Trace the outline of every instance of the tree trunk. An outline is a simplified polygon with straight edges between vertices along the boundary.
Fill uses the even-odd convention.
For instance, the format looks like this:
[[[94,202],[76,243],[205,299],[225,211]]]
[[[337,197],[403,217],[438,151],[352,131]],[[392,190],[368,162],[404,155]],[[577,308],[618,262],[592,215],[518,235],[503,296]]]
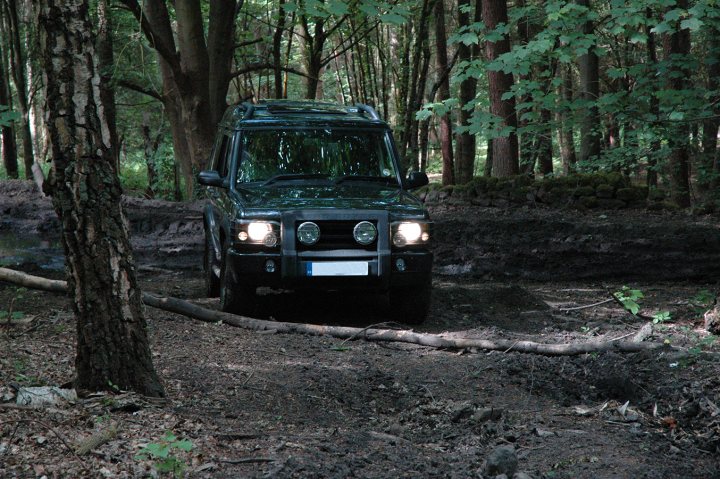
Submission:
[[[457,174],[456,180],[458,184],[465,184],[472,180],[474,170],[476,143],[476,136],[468,131],[463,131],[456,134],[456,150],[455,161]],[[461,81],[459,88],[459,96],[460,108],[458,114],[458,125],[463,128],[469,127],[473,112],[465,107],[475,101],[477,87],[477,78],[473,75]],[[460,64],[467,63],[478,57],[479,49],[475,46],[471,47],[460,41],[458,45],[458,60]],[[471,0],[458,0],[458,24],[459,28],[470,26],[470,16],[466,9],[471,7]],[[476,23],[481,21],[481,0],[476,0],[474,20]]]
[[[12,125],[6,125],[1,127],[2,149],[3,165],[9,178],[17,179],[19,174],[18,170],[17,151],[14,128]],[[3,45],[0,49],[0,105],[12,107],[9,84],[8,83],[8,76],[5,69],[5,48]]]
[[[17,93],[18,103],[18,108],[21,115],[21,120],[20,125],[23,150],[23,160],[25,168],[25,179],[33,179],[34,175],[34,168],[35,163],[32,136],[30,126],[29,103],[28,99],[25,51],[22,46],[20,27],[17,4],[17,0],[7,0],[7,12],[9,43],[11,54],[11,68],[13,81]]]
[[[650,152],[648,156],[648,165],[646,179],[646,185],[650,188],[656,188],[658,185],[657,160],[654,156],[655,152],[661,151],[661,144],[658,138],[652,141]],[[647,37],[646,52],[647,50],[647,61],[650,65],[653,71],[657,71],[657,67],[658,61],[656,47],[656,38],[651,26],[651,22],[648,21],[645,30]],[[656,95],[651,95],[650,100],[650,111],[656,121],[659,119],[659,101]],[[646,8],[646,19],[653,20],[653,10],[650,8]]]
[[[101,76],[100,92],[106,120],[101,126],[108,129],[107,133],[110,139],[112,163],[119,168],[119,145],[117,129],[115,97],[115,91],[113,83],[112,73],[115,68],[112,39],[112,26],[108,0],[99,0],[97,6],[97,18],[98,26],[97,41],[98,69]]]
[[[146,196],[149,198],[154,198],[158,181],[158,177],[155,159],[155,154],[157,151],[161,136],[159,135],[153,140],[150,130],[150,116],[148,112],[144,112],[142,118],[142,123],[141,127],[143,142],[144,157],[147,169],[147,179],[148,185],[146,191]]]
[[[285,0],[279,0],[278,11],[278,21],[273,36],[273,66],[274,78],[275,98],[283,98],[282,63],[282,36],[284,32],[286,19]]]
[[[553,157],[552,134],[551,124],[552,118],[552,112],[547,108],[541,108],[540,113],[540,122],[543,128],[537,138],[535,150],[537,154],[537,162],[540,173],[544,176],[553,175]]]
[[[483,177],[491,177],[493,170],[494,144],[493,146],[494,140],[492,139],[488,139],[487,142],[486,155],[486,159],[483,172]]]
[[[576,161],[576,154],[573,130],[573,123],[571,118],[568,114],[566,108],[558,111],[558,121],[559,125],[558,134],[558,142],[560,147],[560,151],[564,174],[567,175],[574,170]],[[572,66],[560,64],[558,67],[562,80],[560,96],[568,106],[573,100],[573,91]]]
[[[46,79],[46,113],[53,160],[50,177],[45,184],[62,225],[62,241],[65,252],[69,294],[77,325],[76,388],[91,391],[119,388],[130,389],[149,396],[162,396],[164,391],[152,363],[146,327],[127,228],[127,221],[121,206],[121,191],[118,177],[113,164],[109,134],[102,117],[104,111],[100,91],[101,78],[95,64],[96,54],[87,0],[43,0],[38,7],[38,27]]]
[[[706,66],[708,74],[708,91],[713,91],[717,93],[711,98],[713,117],[703,121],[702,150],[703,166],[706,175],[710,176],[710,181],[705,181],[707,187],[711,195],[720,196],[718,189],[720,186],[720,172],[717,168],[718,164],[718,135],[720,128],[720,87],[720,29],[714,27],[710,33],[711,38],[708,50],[708,56],[706,60]]]
[[[670,176],[671,198],[679,207],[689,207],[691,203],[690,198],[689,169],[689,159],[688,152],[690,131],[688,123],[683,122],[673,127],[668,139],[671,152],[668,161]],[[684,60],[690,52],[690,35],[689,30],[680,27],[679,22],[673,34],[665,34],[663,40],[663,47],[666,61],[671,63],[671,69],[667,81],[667,88],[680,91],[688,87],[688,79],[691,74],[685,65]],[[678,0],[676,8],[686,9],[688,4],[687,0]]]
[[[158,52],[163,80],[164,102],[167,110],[175,109],[175,113],[168,116],[173,134],[173,146],[182,148],[175,151],[175,157],[180,166],[185,182],[186,193],[191,196],[194,189],[195,173],[204,167],[212,147],[216,127],[225,109],[227,93],[231,77],[232,54],[234,50],[234,26],[237,13],[243,4],[242,0],[210,0],[207,45],[205,41],[203,13],[200,3],[193,0],[178,0],[174,2],[175,17],[172,21],[164,0],[146,0],[141,6],[137,0],[120,0],[134,15],[151,46]]]
[[[581,122],[580,161],[586,161],[600,155],[601,147],[600,121],[596,104],[599,97],[599,60],[597,55],[594,51],[594,41],[586,54],[580,56],[578,64],[580,74],[579,97],[588,103],[582,113]],[[588,35],[594,35],[594,25],[592,21],[586,21],[583,27],[583,34]],[[577,4],[584,7],[590,8],[589,0],[577,0]]]
[[[443,102],[450,98],[449,81],[449,75],[444,74],[448,69],[447,42],[445,28],[445,8],[443,0],[436,0],[434,8],[434,17],[436,40],[436,59],[438,75],[442,75],[438,91],[438,101]],[[440,128],[440,139],[442,159],[442,185],[455,184],[452,137],[452,128],[450,114],[447,112],[439,118]]]
[[[413,128],[416,113],[421,107],[423,92],[419,91],[418,82],[423,66],[421,62],[423,58],[428,34],[428,27],[430,19],[430,12],[433,6],[429,0],[423,0],[419,14],[414,20],[418,26],[414,34],[409,24],[407,28],[407,48],[408,54],[405,59],[405,65],[412,65],[408,70],[406,66],[402,76],[407,75],[403,80],[407,88],[404,105],[398,110],[403,112],[403,123],[400,150],[403,170],[407,169],[417,161],[411,150],[409,155],[407,151],[412,144],[417,145],[417,138],[413,139],[417,134],[417,128]],[[409,55],[411,43],[413,54]],[[414,43],[412,43],[411,38],[414,38]],[[417,154],[417,149],[414,153]]]
[[[313,100],[316,99],[320,80],[320,75],[322,68],[322,55],[326,38],[326,34],[324,28],[324,18],[314,18],[314,27],[312,33],[310,27],[308,16],[301,15],[301,24],[303,28],[303,37],[305,49],[305,56],[304,58],[307,75],[306,80],[306,91],[305,98]]]
[[[514,97],[503,100],[502,96],[511,90],[513,83],[512,75],[497,71],[488,71],[488,85],[490,101],[490,112],[500,119],[500,128],[509,127],[513,130],[507,135],[493,138],[493,158],[492,175],[498,177],[505,177],[515,175],[519,173],[517,122]],[[486,28],[490,31],[495,30],[499,24],[507,24],[508,20],[506,0],[482,0],[482,15]],[[510,43],[508,37],[504,37],[496,42],[486,41],[485,45],[487,61],[491,62],[501,55],[510,51]]]
[[[256,331],[274,331],[278,333],[333,337],[348,340],[363,339],[367,341],[401,342],[446,349],[479,349],[501,351],[506,353],[510,351],[553,356],[586,354],[594,352],[610,351],[621,352],[635,352],[658,349],[673,350],[668,345],[658,342],[643,342],[647,335],[643,328],[635,334],[630,341],[600,340],[575,343],[550,344],[510,339],[489,340],[477,338],[450,338],[442,334],[417,333],[410,330],[366,328],[339,326],[332,326],[265,320],[231,314],[202,307],[187,301],[171,297],[160,297],[144,292],[141,298],[146,305],[209,323],[222,323],[235,327]],[[56,292],[64,292],[68,286],[64,281],[51,280],[18,272],[5,268],[0,268],[0,280],[7,281],[26,287]]]

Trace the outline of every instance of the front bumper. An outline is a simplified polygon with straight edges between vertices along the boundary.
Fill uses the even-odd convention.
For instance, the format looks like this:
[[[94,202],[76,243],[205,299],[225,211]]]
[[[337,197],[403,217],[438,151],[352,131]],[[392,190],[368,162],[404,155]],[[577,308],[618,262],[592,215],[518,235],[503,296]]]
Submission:
[[[227,265],[237,284],[293,289],[318,288],[331,290],[342,289],[385,290],[394,287],[421,285],[430,281],[433,256],[431,252],[410,252],[382,255],[371,258],[365,257],[355,258],[351,261],[368,261],[368,274],[360,276],[307,276],[307,262],[314,261],[310,258],[282,256],[278,253],[240,253],[231,249],[226,257]],[[323,260],[334,261],[350,261],[349,257],[324,257]],[[396,260],[402,258],[405,262],[405,271],[399,271],[396,265]],[[272,260],[273,271],[269,272],[266,266]]]
[[[303,210],[282,213],[281,247],[274,251],[244,251],[240,248],[230,248],[226,257],[228,272],[233,275],[235,284],[293,289],[316,288],[328,290],[355,289],[363,290],[386,291],[392,287],[408,287],[426,284],[431,280],[433,256],[428,249],[391,249],[390,243],[388,212],[384,211],[312,211]],[[363,249],[316,249],[308,250],[298,249],[295,239],[295,226],[299,221],[327,219],[357,221],[371,220],[376,222],[378,233],[377,246],[371,250]],[[354,276],[315,276],[311,275],[312,265],[326,262],[367,264],[367,273]],[[399,268],[398,259],[403,263]]]

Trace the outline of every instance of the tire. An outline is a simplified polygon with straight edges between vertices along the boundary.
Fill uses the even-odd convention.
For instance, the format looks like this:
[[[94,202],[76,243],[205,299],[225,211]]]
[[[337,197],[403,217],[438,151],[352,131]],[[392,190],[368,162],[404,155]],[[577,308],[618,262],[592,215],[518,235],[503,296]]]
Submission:
[[[214,256],[215,258],[214,249],[209,232],[206,231],[205,236],[205,243],[203,263],[206,296],[210,298],[220,297],[220,278],[214,273],[213,268],[215,265]]]
[[[224,253],[222,259],[219,289],[220,303],[221,310],[225,312],[241,315],[252,316],[255,311],[257,303],[256,288],[252,286],[240,284],[234,280],[232,272],[227,268],[226,253]]]
[[[412,287],[394,288],[389,291],[389,299],[390,315],[396,320],[403,323],[415,325],[422,324],[427,318],[430,309],[432,285],[430,281],[424,284]]]

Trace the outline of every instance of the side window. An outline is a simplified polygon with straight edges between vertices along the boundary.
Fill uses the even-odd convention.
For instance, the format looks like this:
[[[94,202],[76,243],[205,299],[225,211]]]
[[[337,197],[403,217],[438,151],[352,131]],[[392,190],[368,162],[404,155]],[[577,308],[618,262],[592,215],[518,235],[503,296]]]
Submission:
[[[215,170],[219,173],[221,177],[226,177],[228,172],[228,157],[231,150],[230,146],[231,144],[231,140],[229,136],[223,134],[218,150],[217,155],[215,159]]]

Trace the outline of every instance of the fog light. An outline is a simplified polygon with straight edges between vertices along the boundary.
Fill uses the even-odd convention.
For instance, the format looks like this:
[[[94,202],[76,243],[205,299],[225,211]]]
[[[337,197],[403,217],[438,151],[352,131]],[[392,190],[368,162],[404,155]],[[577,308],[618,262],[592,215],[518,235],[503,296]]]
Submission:
[[[377,236],[377,230],[375,226],[370,222],[366,221],[362,221],[355,226],[353,233],[354,238],[359,244],[364,245],[368,245],[374,242]]]
[[[429,234],[427,232],[423,232],[421,236],[421,240],[424,242],[427,242],[429,239]]]
[[[397,258],[395,262],[396,269],[400,272],[402,272],[406,271],[406,263],[404,259],[400,258]]]
[[[265,271],[268,273],[274,273],[276,270],[276,264],[274,260],[267,260],[265,263]]]
[[[248,233],[244,231],[242,231],[238,233],[238,239],[243,242],[248,240]]]
[[[264,238],[263,242],[266,247],[274,247],[278,244],[278,240],[277,235],[273,232],[269,232]]]
[[[313,245],[319,241],[320,235],[320,229],[318,225],[312,222],[305,222],[300,224],[297,230],[297,237],[299,241],[303,244],[308,246]]]

